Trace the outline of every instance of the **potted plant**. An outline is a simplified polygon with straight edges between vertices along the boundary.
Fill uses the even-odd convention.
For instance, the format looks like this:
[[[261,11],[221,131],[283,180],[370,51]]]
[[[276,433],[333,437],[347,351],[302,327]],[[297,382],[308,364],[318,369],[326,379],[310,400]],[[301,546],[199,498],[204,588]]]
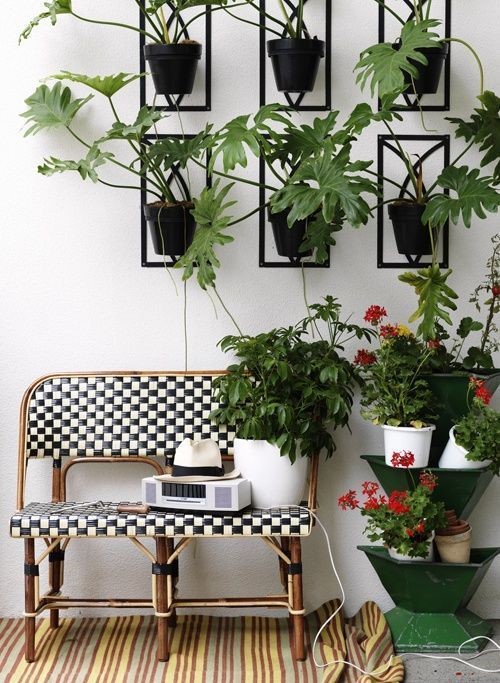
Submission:
[[[211,172],[233,179],[235,175],[230,175],[237,167],[246,168],[248,163],[248,150],[261,159],[271,179],[262,184],[238,175],[237,180],[259,186],[269,194],[265,203],[279,254],[295,261],[312,253],[316,263],[323,263],[328,257],[328,247],[335,244],[334,233],[340,230],[345,222],[356,228],[367,223],[372,211],[366,197],[377,194],[377,185],[369,178],[371,161],[352,160],[352,148],[358,130],[360,115],[356,110],[342,127],[337,125],[338,111],[329,112],[325,118],[315,118],[311,125],[305,124],[298,125],[290,121],[288,109],[277,105],[265,105],[252,118],[248,115],[239,116],[226,124],[214,137],[210,167]],[[223,167],[219,171],[219,158]]]
[[[435,540],[435,544],[442,562],[458,564],[468,564],[470,559],[472,531],[469,522],[463,519],[458,519],[454,510],[445,510],[446,522],[446,526],[436,530]]]
[[[157,94],[169,95],[174,94],[190,94],[193,88],[198,62],[202,53],[202,44],[190,39],[186,27],[204,13],[197,15],[187,22],[182,21],[181,12],[187,8],[206,5],[205,0],[134,0],[144,18],[145,29],[119,21],[112,21],[82,16],[74,10],[72,0],[51,0],[45,3],[46,10],[34,18],[21,33],[20,40],[28,38],[34,27],[48,18],[54,26],[59,15],[69,15],[86,23],[118,27],[134,31],[142,35],[147,42],[144,46],[144,56],[149,65]],[[165,16],[165,7],[171,12],[169,19]]]
[[[425,467],[428,463],[432,432],[435,428],[431,421],[435,417],[433,396],[426,381],[422,376],[422,370],[430,354],[424,345],[406,326],[399,324],[387,324],[382,322],[387,316],[386,308],[375,305],[371,305],[366,312],[363,319],[375,328],[379,347],[373,351],[359,349],[353,362],[360,367],[363,380],[361,405],[363,417],[384,429],[384,447],[386,464],[391,466],[394,452],[411,452],[414,457],[414,467]]]
[[[377,92],[380,98],[395,90],[418,96],[437,93],[443,65],[449,53],[449,39],[442,39],[433,30],[440,26],[441,21],[431,18],[432,0],[413,0],[413,12],[406,21],[390,4],[389,0],[375,0],[385,11],[397,20],[401,27],[400,33],[395,41],[375,44],[363,50],[355,68],[358,72],[357,81],[363,87],[369,82],[372,95]]]
[[[216,400],[222,405],[211,416],[218,423],[236,426],[236,438],[234,447],[235,465],[252,483],[252,501],[258,508],[300,502],[307,469],[307,457],[324,451],[329,458],[336,449],[331,430],[347,425],[353,404],[353,389],[359,382],[357,369],[343,356],[344,346],[353,338],[370,339],[373,331],[340,320],[341,306],[336,300],[329,296],[322,303],[311,306],[311,314],[293,326],[276,329],[253,336],[245,335],[224,337],[219,344],[224,352],[233,352],[237,359],[229,365],[227,374],[215,379]],[[311,329],[322,335],[321,327],[326,328],[326,337],[312,338]]]
[[[156,201],[144,205],[144,214],[149,223],[156,252],[176,260],[192,246],[191,258],[180,266],[185,268],[185,277],[190,277],[195,264],[198,268],[197,279],[202,288],[215,285],[215,268],[220,265],[213,247],[233,240],[225,231],[231,220],[226,211],[234,202],[225,201],[232,184],[223,186],[217,181],[210,187],[202,188],[197,197],[193,197],[188,183],[169,183],[175,166],[185,168],[189,161],[202,165],[201,158],[211,143],[210,125],[191,139],[167,135],[146,141],[144,137],[165,114],[155,108],[145,107],[140,109],[134,122],[130,124],[121,121],[113,96],[139,76],[126,74],[102,77],[92,77],[64,72],[55,76],[56,82],[52,87],[44,83],[25,101],[29,109],[21,115],[26,119],[27,135],[63,126],[83,147],[87,155],[81,159],[64,160],[53,157],[46,158],[37,171],[46,176],[68,171],[77,172],[84,180],[88,179],[106,186],[137,190],[143,188]],[[85,140],[75,126],[76,116],[93,96],[74,98],[69,88],[62,86],[61,80],[69,80],[86,86],[104,96],[109,102],[113,118],[111,127],[94,140]],[[133,177],[135,184],[105,180],[101,175],[102,169],[107,163]],[[118,160],[112,150],[118,144],[132,156],[128,162]]]
[[[338,504],[342,510],[359,509],[367,521],[364,532],[371,541],[382,541],[393,559],[401,561],[434,561],[433,541],[436,530],[445,526],[446,522],[444,503],[431,500],[432,494],[437,485],[437,477],[428,471],[420,472],[418,484],[414,484],[412,490],[393,491],[388,498],[384,495],[379,494],[380,486],[375,482],[368,481],[363,483],[362,492],[364,500],[361,505],[355,490],[350,490],[338,499]]]
[[[474,391],[469,412],[460,419],[451,429],[449,435],[449,440],[439,462],[439,467],[457,469],[472,469],[488,467],[496,475],[500,474],[500,413],[489,407],[491,395],[485,386],[485,381],[471,376],[469,383],[469,394]]]

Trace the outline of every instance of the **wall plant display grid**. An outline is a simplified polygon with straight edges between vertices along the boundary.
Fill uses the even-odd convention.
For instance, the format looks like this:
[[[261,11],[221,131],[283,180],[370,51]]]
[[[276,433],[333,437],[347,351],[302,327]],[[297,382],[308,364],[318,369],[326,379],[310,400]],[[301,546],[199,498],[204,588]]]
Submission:
[[[403,95],[401,106],[393,108],[396,110],[407,111],[450,111],[451,89],[451,44],[448,43],[449,49],[449,53],[447,58],[444,63],[444,71],[442,81],[438,92],[435,96],[427,94],[419,97],[418,95]],[[451,38],[452,16],[452,0],[439,0],[442,4],[443,37],[447,38]],[[387,22],[388,18],[383,6],[380,4],[378,12],[378,37],[379,43],[383,43],[389,38]],[[414,5],[412,0],[401,0],[402,3],[408,7],[409,19],[414,17]],[[424,6],[430,1],[424,0]],[[381,104],[379,100],[379,111]]]
[[[266,22],[264,17],[262,27],[260,31],[259,50],[260,94],[259,104],[262,106],[270,102],[275,102],[279,98],[296,111],[303,112],[330,111],[332,104],[331,69],[332,31],[332,0],[324,0],[324,35],[316,36],[325,42],[325,54],[323,59],[321,60],[317,83],[313,93],[287,93],[281,94],[276,90],[267,52],[266,42],[270,36],[266,30]],[[297,12],[297,6],[289,0],[284,0],[285,9],[290,10],[290,18],[295,19]],[[321,82],[323,86],[322,101],[315,102],[314,98]],[[260,7],[262,12],[266,12],[266,8],[269,4],[269,0],[260,0]],[[304,6],[307,10],[307,0],[304,0]]]
[[[383,203],[377,208],[377,267],[384,269],[419,268],[430,265],[429,257],[413,257],[409,255],[402,256],[400,262],[394,258],[388,244],[394,244],[394,238],[387,213],[387,204]],[[442,168],[450,164],[450,135],[396,135],[397,140],[401,142],[423,142],[425,146],[419,147],[419,159],[425,169],[425,164],[435,153],[441,153],[443,157]],[[385,165],[385,155],[390,152],[402,161],[401,155],[394,143],[393,137],[389,135],[378,135],[378,172],[380,177],[384,177]],[[441,231],[440,239],[441,243],[441,254],[440,267],[447,268],[449,264],[449,223],[446,224]],[[410,181],[406,173],[405,182],[407,186]],[[449,196],[449,190],[445,189],[444,194]],[[420,162],[415,162],[414,167]]]

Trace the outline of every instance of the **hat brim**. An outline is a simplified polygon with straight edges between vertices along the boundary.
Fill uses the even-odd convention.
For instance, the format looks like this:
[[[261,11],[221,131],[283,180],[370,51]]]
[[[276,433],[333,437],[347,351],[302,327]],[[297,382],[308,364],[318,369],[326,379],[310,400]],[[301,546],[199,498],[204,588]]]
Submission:
[[[241,476],[240,471],[234,468],[233,470],[221,476],[192,475],[186,476],[175,476],[171,474],[155,475],[154,478],[159,481],[175,483],[188,483],[210,481],[217,481],[237,478]]]

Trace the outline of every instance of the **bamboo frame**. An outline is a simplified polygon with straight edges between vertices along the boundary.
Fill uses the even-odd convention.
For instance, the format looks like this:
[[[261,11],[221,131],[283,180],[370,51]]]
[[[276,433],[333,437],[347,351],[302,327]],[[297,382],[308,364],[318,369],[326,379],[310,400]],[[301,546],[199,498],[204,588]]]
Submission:
[[[148,550],[138,538],[125,536],[152,563],[172,565],[191,542],[199,538],[261,538],[278,556],[281,582],[285,593],[263,597],[177,598],[177,578],[172,575],[152,574],[152,599],[90,598],[72,598],[60,595],[64,577],[64,560],[54,560],[49,563],[49,590],[40,596],[38,575],[25,575],[25,656],[28,662],[35,660],[35,617],[46,610],[50,610],[50,623],[53,628],[59,625],[58,610],[78,607],[108,607],[112,608],[143,607],[154,609],[158,625],[158,659],[165,662],[168,658],[168,627],[175,625],[175,615],[177,607],[279,607],[288,609],[293,630],[294,653],[297,659],[304,659],[304,613],[301,570],[289,573],[290,566],[301,567],[301,542],[299,536],[279,537],[252,534],[248,536],[227,536],[221,533],[210,536],[184,536],[174,545],[173,537],[156,536],[156,556]],[[33,394],[41,384],[48,380],[68,377],[181,376],[205,376],[218,377],[227,371],[209,370],[187,371],[133,371],[74,372],[45,375],[33,382],[23,396],[20,412],[17,495],[17,509],[21,510],[24,505],[28,458],[26,454],[29,404]],[[73,457],[59,467],[53,468],[52,485],[52,502],[66,502],[68,472],[75,464],[140,462],[151,466],[160,474],[164,473],[164,467],[152,457],[135,455],[122,456],[101,456]],[[46,547],[37,560],[35,556],[35,537],[25,538],[25,563],[29,566],[37,566],[49,557],[52,551],[65,550],[72,538],[93,538],[88,536],[65,537],[43,538]],[[311,458],[308,485],[308,508],[313,511],[317,509],[318,455]],[[230,454],[222,454],[223,461],[233,460]],[[311,534],[313,521],[308,529]]]

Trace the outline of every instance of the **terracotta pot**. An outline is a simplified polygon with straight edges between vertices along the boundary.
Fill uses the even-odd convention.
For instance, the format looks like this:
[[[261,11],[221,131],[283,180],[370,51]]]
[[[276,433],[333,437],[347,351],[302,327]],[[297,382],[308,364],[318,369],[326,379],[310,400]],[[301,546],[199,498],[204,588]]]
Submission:
[[[465,523],[468,528],[466,531],[459,532],[455,532],[449,529],[445,530],[438,530],[435,539],[435,543],[442,562],[461,564],[468,564],[470,560],[471,542],[471,530],[469,525]]]

